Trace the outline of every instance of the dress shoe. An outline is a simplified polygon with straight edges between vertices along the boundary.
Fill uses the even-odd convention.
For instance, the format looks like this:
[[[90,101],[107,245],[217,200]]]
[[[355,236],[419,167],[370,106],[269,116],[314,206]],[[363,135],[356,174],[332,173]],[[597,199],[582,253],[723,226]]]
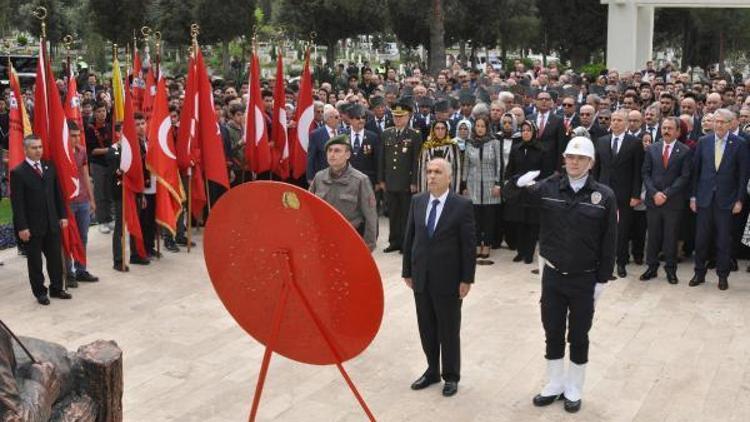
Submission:
[[[139,256],[132,256],[129,261],[131,264],[142,265],[149,265],[150,263],[151,262],[147,259]]]
[[[65,283],[66,281],[66,287],[72,288],[76,288],[78,287],[78,283],[74,275],[70,274],[71,275],[66,276]]]
[[[679,281],[675,270],[665,270],[666,274],[667,280],[670,284],[678,284]]]
[[[524,258],[521,254],[517,254],[512,260],[514,262],[520,262],[524,260]],[[750,271],[750,267],[748,267],[749,269]]]
[[[53,298],[64,299],[71,299],[72,295],[63,290],[61,291],[50,291],[49,296]]]
[[[440,382],[440,377],[433,377],[425,374],[421,376],[421,377],[411,384],[411,390],[421,390],[433,384]]]
[[[164,241],[165,249],[173,253],[176,253],[180,251],[179,247],[177,245],[174,241]]]
[[[539,274],[539,269],[537,268],[533,269],[532,268],[531,273],[537,275]]]
[[[533,257],[531,258],[526,257],[525,259],[524,257],[524,263],[527,264],[532,264],[533,262]]]
[[[115,264],[114,262],[113,269],[114,269],[121,272],[127,272],[129,271],[129,267],[126,265],[121,264],[123,263],[116,262]]]
[[[657,277],[658,273],[658,267],[654,266],[649,266],[648,269],[638,278],[642,281],[646,281],[651,279]]]
[[[454,381],[446,381],[443,388],[442,393],[442,395],[446,397],[450,397],[456,394],[458,389],[458,383]]]
[[[159,252],[155,250],[151,250],[147,251],[148,258],[157,258],[157,259],[162,257],[162,254]]]
[[[727,277],[719,277],[718,288],[720,290],[727,290],[729,286]]]
[[[644,262],[642,257],[635,257],[634,259],[634,263],[637,265],[643,265]]]
[[[618,280],[616,279],[618,278],[613,275],[611,275],[608,279],[608,281],[613,281]]]
[[[400,249],[400,247],[394,245],[390,245],[384,249],[383,250],[384,253],[388,253],[401,250]]]
[[[619,278],[623,278],[627,277],[627,273],[626,269],[624,265],[617,265],[617,274]]]
[[[575,401],[568,400],[566,397],[564,400],[564,407],[565,411],[571,413],[575,413],[579,411],[580,410],[582,401],[580,399]]]
[[[38,303],[41,305],[45,305],[45,306],[50,304],[50,302],[49,298],[45,295],[44,295],[36,298]]]
[[[730,271],[734,272],[737,271],[738,271],[738,264],[736,259],[731,259],[730,262]]]
[[[188,241],[187,237],[181,236],[175,238],[175,241],[178,245],[187,246],[188,242]],[[190,244],[191,248],[192,247],[196,246],[195,242],[191,241]]]
[[[689,282],[689,286],[692,287],[705,283],[705,275],[701,275],[695,274],[694,275]]]
[[[76,280],[80,282],[98,282],[99,278],[95,276],[94,276],[87,271],[82,271],[84,272],[79,272],[76,277]]]
[[[544,396],[538,393],[533,399],[534,406],[541,407],[547,406],[553,403],[558,400],[562,400],[564,397],[562,394],[558,395]]]

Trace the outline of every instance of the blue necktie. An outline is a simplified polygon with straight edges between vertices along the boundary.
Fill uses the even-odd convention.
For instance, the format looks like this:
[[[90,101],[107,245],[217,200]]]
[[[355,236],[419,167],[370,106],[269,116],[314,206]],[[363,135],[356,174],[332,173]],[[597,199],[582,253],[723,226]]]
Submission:
[[[359,150],[361,145],[359,134],[360,133],[356,133],[355,136],[354,144],[354,148],[355,150]]]
[[[427,224],[428,237],[431,238],[433,237],[435,229],[437,211],[437,207],[441,202],[437,199],[432,200],[432,207],[429,214]]]

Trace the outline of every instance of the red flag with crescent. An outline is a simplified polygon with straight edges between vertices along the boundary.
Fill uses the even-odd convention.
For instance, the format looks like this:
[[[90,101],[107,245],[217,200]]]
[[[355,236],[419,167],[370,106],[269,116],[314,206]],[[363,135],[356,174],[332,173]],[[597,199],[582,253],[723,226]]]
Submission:
[[[136,250],[138,255],[142,257],[147,257],[139,217],[139,208],[135,197],[144,190],[144,177],[140,143],[137,135],[134,117],[134,108],[128,80],[126,80],[124,114],[120,147],[121,151],[120,162],[120,169],[122,173],[123,203],[123,220],[128,231],[135,239]]]
[[[292,176],[296,179],[305,175],[307,162],[307,153],[309,141],[309,135],[314,127],[314,107],[312,95],[312,81],[309,64],[310,54],[309,48],[306,50],[305,63],[300,83],[299,96],[295,119],[297,123],[296,128],[292,133],[291,144],[292,142]]]
[[[284,81],[283,62],[281,52],[277,56],[277,65],[274,92],[274,101],[272,122],[272,138],[273,142],[272,157],[272,172],[283,180],[288,179],[290,174],[289,163],[289,149],[287,125],[287,115],[285,106],[286,98],[286,93]]]
[[[204,171],[205,178],[229,190],[229,184],[226,157],[224,151],[223,143],[218,122],[214,108],[214,102],[212,89],[203,59],[202,53],[198,50],[196,56],[196,65],[199,106],[199,131],[201,158],[201,164]]]
[[[252,56],[252,65],[250,71],[250,78],[249,82],[250,92],[250,96],[246,110],[245,129],[244,134],[246,163],[250,170],[256,173],[261,173],[271,170],[271,163],[272,161],[264,112],[264,106],[260,84],[260,67],[257,52],[254,52]]]
[[[80,96],[78,92],[76,80],[72,73],[72,69],[69,69],[68,75],[69,73],[66,97],[64,108],[67,119],[70,120],[75,121],[82,133],[85,131],[85,127],[83,126],[83,122],[80,104],[81,106]]]

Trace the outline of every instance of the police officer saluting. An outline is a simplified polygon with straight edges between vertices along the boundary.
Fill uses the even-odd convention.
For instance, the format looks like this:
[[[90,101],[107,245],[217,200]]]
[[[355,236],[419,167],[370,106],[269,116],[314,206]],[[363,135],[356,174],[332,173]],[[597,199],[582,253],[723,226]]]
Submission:
[[[566,175],[553,175],[533,186],[534,171],[515,180],[517,186],[528,186],[540,208],[540,254],[544,264],[542,279],[541,314],[546,339],[547,383],[541,392],[532,400],[535,406],[546,406],[564,398],[564,409],[569,412],[577,412],[581,406],[581,399],[589,346],[588,333],[592,324],[595,300],[600,295],[614,268],[616,244],[616,199],[612,189],[595,181],[589,173],[594,163],[595,153],[593,143],[586,137],[579,136],[572,138],[564,152]],[[564,366],[566,318],[571,362],[566,374]]]
[[[352,148],[348,141],[348,135],[339,135],[329,140],[324,146],[329,167],[319,171],[315,176],[310,186],[310,191],[330,204],[340,212],[352,225],[363,238],[370,251],[375,250],[377,235],[377,217],[375,196],[368,176],[352,167],[349,163],[352,153]]]

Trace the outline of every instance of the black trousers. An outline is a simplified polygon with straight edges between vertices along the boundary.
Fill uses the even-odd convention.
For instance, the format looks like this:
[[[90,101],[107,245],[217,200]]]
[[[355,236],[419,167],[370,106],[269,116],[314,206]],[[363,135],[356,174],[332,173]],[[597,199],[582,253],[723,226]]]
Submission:
[[[385,195],[388,206],[389,228],[389,245],[397,247],[401,249],[403,244],[405,231],[407,222],[411,198],[412,194],[408,191],[387,191]]]
[[[695,256],[695,273],[699,275],[705,275],[707,270],[706,265],[706,261],[710,257],[709,250],[712,239],[715,246],[716,256],[716,270],[718,277],[728,277],[730,270],[732,231],[732,227],[733,217],[730,210],[726,210],[720,209],[714,200],[710,207],[702,208],[697,208],[696,227]]]
[[[115,209],[115,227],[112,236],[112,247],[114,264],[118,266],[122,263],[122,257],[123,253],[122,248],[122,239],[121,241],[123,227],[122,216],[122,199],[113,201]],[[135,238],[129,235],[130,249],[130,257],[133,258],[138,256],[135,239]],[[141,207],[138,203],[137,207]]]
[[[643,258],[646,244],[647,220],[647,211],[633,211],[633,220],[631,225],[630,240],[631,255],[635,258]]]
[[[155,252],[156,232],[155,210],[156,210],[156,194],[145,194],[144,196],[146,200],[146,208],[141,209],[139,215],[139,219],[143,236],[145,249],[147,253],[151,252]]]
[[[570,360],[577,364],[585,364],[588,360],[589,339],[588,333],[592,325],[594,310],[594,301],[595,273],[584,273],[573,275],[564,275],[545,265],[542,278],[541,317],[546,339],[546,351],[545,358],[551,360],[564,358],[565,352],[566,326],[567,319],[567,340],[570,345]]]
[[[511,223],[515,226],[517,253],[527,262],[533,261],[534,254],[539,234],[539,224],[521,223]]]
[[[683,209],[665,209],[662,207],[656,207],[647,209],[648,228],[647,265],[650,267],[658,267],[659,263],[658,254],[662,251],[665,261],[665,268],[669,270],[675,270],[677,266],[677,247],[680,221],[683,213]]]
[[[695,248],[696,224],[696,215],[688,206],[683,210],[683,214],[681,220],[681,239],[683,242],[682,252],[686,257],[692,254]]]
[[[477,246],[490,246],[494,244],[496,225],[497,209],[498,205],[474,205],[475,222],[477,238]]]
[[[442,295],[435,293],[429,289],[429,279],[422,293],[414,292],[421,344],[427,360],[429,376],[441,377],[446,381],[453,381],[458,382],[460,378],[460,333],[462,300],[458,298],[458,292],[450,295]],[[442,353],[442,368],[439,364]]]
[[[745,225],[748,219],[750,208],[746,205],[744,205],[741,212],[737,215],[733,215],[732,240],[732,259],[747,259],[750,255],[750,248],[749,248],[741,242],[744,232]]]
[[[47,289],[44,284],[44,280],[42,254],[43,254],[46,261],[47,271],[50,281],[50,286],[49,290],[52,292],[59,292],[63,290],[62,276],[63,272],[63,267],[61,251],[61,239],[59,233],[52,233],[48,232],[43,236],[31,236],[28,242],[24,244],[26,252],[28,273],[32,290],[35,297],[43,296],[47,294]]]
[[[512,225],[504,220],[504,202],[495,206],[495,223],[494,240],[492,246],[496,248],[500,248],[504,239],[510,249],[515,249],[515,232],[512,228]]]
[[[631,227],[633,220],[633,215],[635,211],[626,203],[624,204],[618,204],[618,216],[619,220],[617,226],[617,260],[616,258],[617,265],[626,265],[629,259],[629,236]]]

